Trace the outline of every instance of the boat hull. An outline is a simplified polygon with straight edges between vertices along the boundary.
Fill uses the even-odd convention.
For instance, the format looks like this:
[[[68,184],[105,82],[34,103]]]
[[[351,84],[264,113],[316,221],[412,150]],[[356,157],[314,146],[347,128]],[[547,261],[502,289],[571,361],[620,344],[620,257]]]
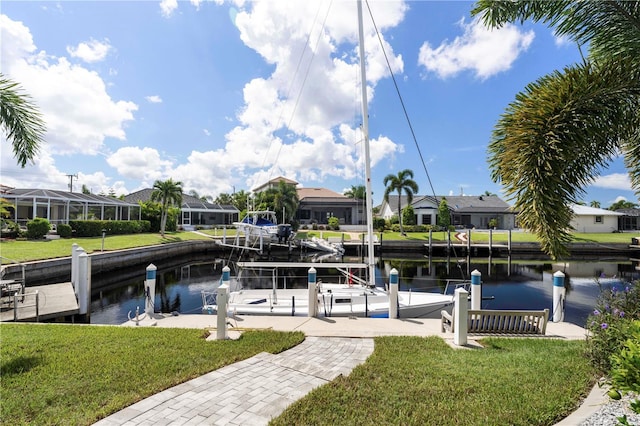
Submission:
[[[333,285],[330,289],[328,284],[323,284],[322,292],[317,294],[317,310],[313,316],[328,317],[336,316],[375,317],[388,317],[389,311],[389,298],[387,293],[380,289],[369,289],[362,287],[353,287],[346,285]],[[280,289],[275,292],[269,289],[257,289],[253,290],[241,290],[230,293],[227,308],[228,315],[309,316],[309,297],[307,289]],[[398,294],[398,314],[400,318],[439,318],[442,309],[450,311],[453,304],[453,297],[441,294],[401,291]],[[203,308],[204,312],[217,313],[217,306],[210,305]]]

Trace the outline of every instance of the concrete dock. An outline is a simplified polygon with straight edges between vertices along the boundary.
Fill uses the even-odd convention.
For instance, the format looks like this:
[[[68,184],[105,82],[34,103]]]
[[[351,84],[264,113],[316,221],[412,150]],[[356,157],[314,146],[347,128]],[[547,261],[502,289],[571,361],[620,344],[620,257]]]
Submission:
[[[26,287],[24,299],[20,296],[17,299],[17,303],[14,303],[13,296],[7,296],[3,298],[2,309],[0,312],[0,322],[15,321],[40,321],[68,316],[78,314],[79,310],[78,304],[72,284],[69,282],[61,283],[30,287]]]

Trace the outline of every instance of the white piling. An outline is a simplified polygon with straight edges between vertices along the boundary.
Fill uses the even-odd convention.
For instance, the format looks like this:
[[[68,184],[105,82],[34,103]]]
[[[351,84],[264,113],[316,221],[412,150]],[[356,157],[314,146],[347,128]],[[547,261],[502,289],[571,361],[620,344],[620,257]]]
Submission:
[[[87,254],[84,249],[76,244],[72,244],[72,256],[71,275],[71,279],[72,285],[77,298],[78,296],[78,275],[79,267],[78,256],[83,253]]]
[[[481,273],[477,269],[471,272],[471,309],[476,310],[481,309],[482,289],[481,280]]]
[[[78,246],[77,242],[72,244],[71,255],[71,282],[77,297],[76,280],[77,282],[77,266],[78,254],[77,250],[79,246]]]
[[[317,285],[316,283],[317,277],[315,268],[311,267],[308,271],[308,317],[317,317],[318,302]]]
[[[155,309],[155,298],[156,276],[157,268],[154,264],[150,264],[146,269],[145,292],[145,312],[149,318],[153,316]]]
[[[225,340],[228,338],[227,327],[227,320],[228,298],[230,279],[230,268],[226,265],[223,269],[222,284],[218,287],[216,300],[217,306],[217,319],[216,340]]]
[[[560,271],[553,274],[553,297],[552,316],[553,322],[559,322],[563,321],[564,313],[564,302],[565,288],[564,286],[565,274]]]
[[[398,318],[398,270],[394,267],[389,274],[389,318]]]
[[[454,337],[453,341],[455,345],[462,346],[467,344],[468,304],[468,292],[462,288],[457,288],[454,293]]]
[[[87,254],[83,251],[78,255],[77,268],[77,293],[79,314],[87,316],[90,314],[91,275],[91,260]]]

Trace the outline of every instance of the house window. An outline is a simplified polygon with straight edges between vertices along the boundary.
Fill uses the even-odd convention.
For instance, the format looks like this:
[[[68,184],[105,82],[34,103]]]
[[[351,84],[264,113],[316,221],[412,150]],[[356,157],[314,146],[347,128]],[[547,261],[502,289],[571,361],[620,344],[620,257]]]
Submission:
[[[595,216],[595,223],[603,223],[603,217],[602,215],[599,215]]]
[[[425,225],[430,225],[432,224],[431,219],[432,221],[432,215],[428,214],[430,215],[422,215],[422,224]]]

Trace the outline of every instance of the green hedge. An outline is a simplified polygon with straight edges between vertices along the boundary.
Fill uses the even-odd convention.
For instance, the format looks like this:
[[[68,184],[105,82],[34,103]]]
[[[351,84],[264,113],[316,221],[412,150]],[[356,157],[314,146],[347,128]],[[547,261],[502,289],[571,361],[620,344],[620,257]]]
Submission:
[[[62,238],[71,238],[72,236],[72,229],[70,225],[64,224],[58,224],[56,230],[57,234]]]
[[[68,222],[74,232],[76,237],[91,237],[102,236],[103,229],[105,230],[107,235],[121,235],[128,234],[145,233],[150,231],[150,222],[146,220],[116,221],[105,221],[97,220],[81,221],[76,220]]]

